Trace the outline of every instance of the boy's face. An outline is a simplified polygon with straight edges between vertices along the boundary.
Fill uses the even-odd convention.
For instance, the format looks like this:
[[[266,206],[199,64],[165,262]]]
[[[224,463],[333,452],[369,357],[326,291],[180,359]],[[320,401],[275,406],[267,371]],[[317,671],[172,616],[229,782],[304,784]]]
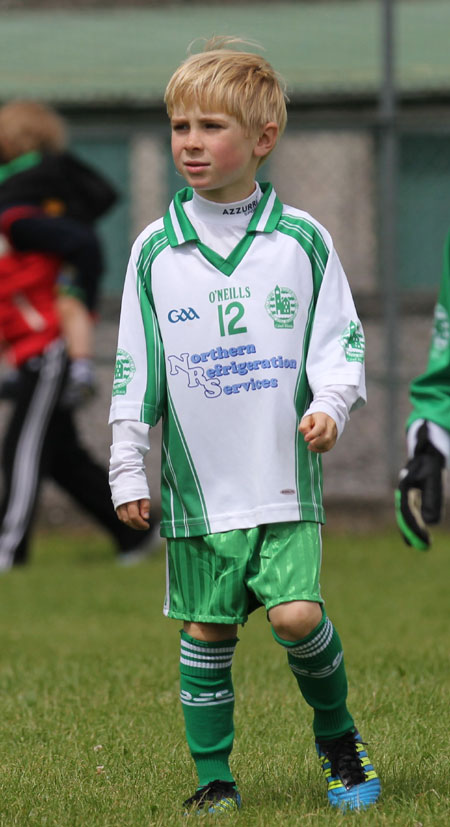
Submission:
[[[225,203],[244,199],[253,192],[255,185],[255,175],[260,157],[254,152],[259,140],[259,135],[248,136],[243,128],[233,116],[223,113],[210,113],[202,111],[197,105],[185,108],[177,107],[171,116],[172,136],[172,153],[177,170],[198,193],[209,200]]]

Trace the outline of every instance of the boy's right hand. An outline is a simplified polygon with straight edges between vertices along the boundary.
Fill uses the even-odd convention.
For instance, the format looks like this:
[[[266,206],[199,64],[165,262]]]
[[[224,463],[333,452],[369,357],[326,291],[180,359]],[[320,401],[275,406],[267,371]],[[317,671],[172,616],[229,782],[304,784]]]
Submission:
[[[149,527],[150,505],[150,499],[142,499],[122,504],[116,508],[116,512],[119,519],[127,525],[138,530],[147,530]]]
[[[308,450],[317,453],[323,453],[332,449],[337,441],[337,428],[335,420],[327,414],[319,411],[303,417],[298,427],[299,432],[302,434],[307,445]]]

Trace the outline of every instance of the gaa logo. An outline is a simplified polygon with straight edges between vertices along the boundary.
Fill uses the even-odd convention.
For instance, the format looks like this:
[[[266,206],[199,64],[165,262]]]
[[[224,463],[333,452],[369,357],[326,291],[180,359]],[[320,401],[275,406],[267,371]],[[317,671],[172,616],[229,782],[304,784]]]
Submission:
[[[112,395],[126,395],[127,386],[134,376],[136,370],[134,361],[129,353],[119,348],[117,352]]]
[[[195,310],[190,306],[187,311],[183,308],[179,309],[181,310],[175,309],[171,310],[168,314],[168,319],[170,323],[184,322],[190,320],[199,319],[199,317]]]

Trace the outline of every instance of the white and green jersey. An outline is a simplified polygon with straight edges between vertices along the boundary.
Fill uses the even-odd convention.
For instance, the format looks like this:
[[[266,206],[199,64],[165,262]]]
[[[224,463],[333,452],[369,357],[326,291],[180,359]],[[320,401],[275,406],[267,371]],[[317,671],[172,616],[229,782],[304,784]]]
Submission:
[[[161,534],[170,537],[194,536],[267,523],[300,520],[323,521],[321,458],[308,451],[297,427],[314,394],[330,384],[358,387],[358,405],[364,402],[364,339],[346,278],[328,232],[306,213],[280,203],[271,185],[262,185],[262,196],[247,225],[245,233],[226,259],[201,242],[185,208],[194,195],[189,187],[177,193],[165,217],[151,224],[134,243],[124,289],[110,421],[133,420],[155,425],[162,416],[163,432],[161,485],[162,513]]]

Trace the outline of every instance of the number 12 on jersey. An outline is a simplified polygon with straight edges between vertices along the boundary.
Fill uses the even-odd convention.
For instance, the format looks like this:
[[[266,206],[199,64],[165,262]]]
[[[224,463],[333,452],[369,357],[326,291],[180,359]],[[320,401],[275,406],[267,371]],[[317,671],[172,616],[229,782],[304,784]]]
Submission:
[[[224,307],[221,303],[217,306],[218,311],[219,326],[221,338],[227,334],[232,335],[247,332],[247,326],[238,326],[238,323],[244,315],[244,307],[240,302],[234,301]],[[230,319],[225,319],[224,316],[230,316]]]

